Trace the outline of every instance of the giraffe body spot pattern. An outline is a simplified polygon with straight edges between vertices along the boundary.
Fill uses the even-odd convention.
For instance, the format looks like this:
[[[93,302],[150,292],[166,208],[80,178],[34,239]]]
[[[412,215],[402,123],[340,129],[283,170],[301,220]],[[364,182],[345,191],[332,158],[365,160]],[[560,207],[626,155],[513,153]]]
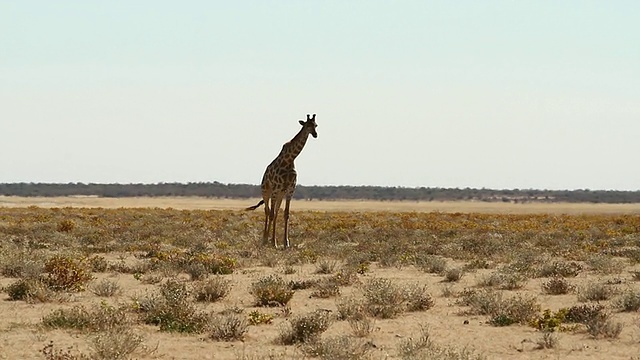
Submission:
[[[316,114],[311,115],[307,114],[307,121],[298,121],[302,127],[292,140],[284,144],[280,153],[267,167],[262,179],[261,188],[263,198],[257,205],[249,207],[245,210],[253,210],[264,204],[265,208],[265,215],[263,235],[263,245],[267,244],[269,240],[269,236],[271,233],[271,241],[277,248],[276,233],[276,222],[283,199],[285,203],[284,214],[284,222],[283,245],[287,249],[290,245],[288,235],[288,229],[290,203],[294,193],[297,182],[297,173],[295,169],[294,161],[300,153],[306,144],[309,134],[317,139],[317,125],[315,121]]]

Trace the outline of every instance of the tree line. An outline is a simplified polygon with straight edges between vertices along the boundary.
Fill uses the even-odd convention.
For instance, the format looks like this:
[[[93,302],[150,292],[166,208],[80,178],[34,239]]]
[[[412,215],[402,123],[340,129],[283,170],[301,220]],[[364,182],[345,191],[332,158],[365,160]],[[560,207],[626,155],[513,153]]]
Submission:
[[[463,201],[510,202],[541,202],[640,203],[640,191],[594,190],[585,189],[579,190],[555,190],[509,189],[505,190],[464,188],[404,187],[358,186],[310,186],[298,185],[294,197],[298,199],[323,200],[436,201]],[[194,182],[188,183],[124,184],[70,183],[0,183],[0,195],[29,197],[40,196],[48,197],[63,196],[135,197],[188,196],[227,198],[253,198],[261,196],[260,186],[248,184],[225,184],[218,182]]]

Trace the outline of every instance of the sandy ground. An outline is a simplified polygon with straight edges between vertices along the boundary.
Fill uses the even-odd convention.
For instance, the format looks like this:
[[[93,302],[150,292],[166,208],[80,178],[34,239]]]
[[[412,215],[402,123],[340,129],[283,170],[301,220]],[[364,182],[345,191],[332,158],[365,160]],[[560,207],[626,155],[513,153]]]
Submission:
[[[528,214],[526,213],[581,214],[640,214],[640,204],[600,204],[578,203],[529,203],[521,204],[497,202],[482,202],[470,201],[448,202],[372,201],[368,200],[356,201],[320,201],[294,200],[291,206],[292,210],[311,211],[370,211],[463,212]],[[154,197],[108,198],[76,196],[70,197],[18,197],[0,196],[0,207],[24,207],[28,206],[51,207],[99,207],[103,208],[140,207],[185,209],[222,210],[240,210],[257,203],[260,199],[226,199],[195,197]]]
[[[495,327],[486,323],[486,317],[460,315],[461,307],[453,305],[455,299],[442,297],[441,290],[443,285],[441,276],[427,274],[415,269],[378,268],[374,266],[373,271],[362,280],[374,276],[392,279],[398,283],[421,283],[429,286],[436,301],[435,307],[424,312],[406,313],[395,319],[375,321],[375,329],[367,339],[377,346],[371,353],[373,359],[397,359],[397,345],[402,339],[418,335],[421,325],[428,325],[435,342],[459,348],[468,347],[486,355],[488,359],[633,359],[640,354],[640,315],[631,313],[617,313],[614,318],[625,325],[619,340],[594,340],[585,333],[559,333],[559,343],[556,349],[536,350],[536,342],[541,336],[540,332],[528,326],[514,325],[506,327]],[[287,320],[277,316],[271,325],[251,326],[244,342],[217,342],[206,339],[206,335],[184,335],[159,332],[156,327],[142,326],[136,330],[144,335],[146,346],[154,351],[136,353],[136,359],[232,359],[257,358],[262,355],[273,354],[279,359],[303,358],[301,351],[294,348],[275,345],[273,340],[277,337],[280,327]],[[9,302],[4,295],[0,304],[0,359],[38,359],[41,348],[51,340],[63,349],[69,347],[88,353],[87,336],[76,332],[43,330],[38,327],[41,318],[53,309],[81,304],[96,304],[103,300],[88,291],[74,296],[70,303],[27,304],[21,301]],[[245,314],[257,310],[278,315],[282,311],[277,308],[254,308],[248,290],[251,282],[265,275],[277,273],[288,281],[323,276],[314,274],[315,267],[311,265],[296,266],[297,274],[284,275],[275,268],[258,267],[245,269],[238,274],[228,275],[234,284],[231,294],[221,302],[207,305],[205,309],[217,312],[231,306],[245,307]],[[533,279],[519,292],[505,291],[506,297],[518,293],[536,294],[543,308],[558,309],[576,304],[576,295],[540,295],[540,286],[543,279]],[[142,284],[130,275],[118,274],[99,274],[96,281],[106,277],[117,280],[124,290],[122,294],[108,301],[113,303],[130,301],[131,297],[148,293],[154,286]],[[309,299],[310,290],[298,290],[290,303],[293,315],[320,309],[336,310],[335,299]],[[490,270],[482,270],[466,276],[452,288],[458,291],[475,285],[479,277]],[[324,336],[348,334],[352,331],[345,320],[333,324]],[[587,275],[571,280],[579,287],[595,278]],[[348,296],[355,288],[344,288],[343,295]],[[2,279],[2,285],[7,285],[9,279]]]
[[[488,317],[460,315],[462,308],[454,304],[456,299],[442,296],[442,276],[427,274],[412,267],[396,268],[382,268],[373,264],[371,272],[361,276],[362,281],[374,277],[388,278],[400,283],[417,283],[427,285],[436,303],[433,308],[423,312],[407,313],[391,320],[376,320],[375,329],[366,339],[377,346],[370,353],[372,359],[398,359],[397,346],[402,339],[417,335],[421,326],[427,325],[436,343],[457,348],[469,347],[491,359],[640,359],[640,313],[614,312],[614,319],[625,326],[618,340],[594,339],[584,332],[559,334],[559,343],[555,349],[538,350],[535,343],[542,335],[536,329],[522,325],[495,327],[486,323]],[[261,276],[276,273],[288,281],[327,276],[315,274],[316,265],[295,265],[296,274],[284,275],[282,267],[245,267],[227,277],[233,281],[232,293],[219,303],[203,305],[203,310],[217,312],[232,306],[241,306],[246,314],[255,309],[277,315],[272,325],[251,326],[244,342],[218,342],[207,339],[206,335],[187,335],[164,333],[152,326],[139,326],[135,329],[144,336],[147,350],[134,353],[136,359],[258,359],[271,354],[276,359],[300,359],[304,357],[299,348],[278,346],[273,342],[286,320],[278,308],[254,308],[249,290],[250,284]],[[67,303],[42,303],[30,304],[23,301],[8,301],[7,293],[0,293],[0,359],[43,359],[42,348],[51,340],[59,348],[88,353],[91,335],[70,331],[43,329],[40,325],[42,317],[55,309],[82,304],[89,306],[104,300],[88,291],[74,295]],[[619,205],[569,204],[517,204],[466,202],[425,202],[321,201],[294,201],[295,210],[340,211],[424,211],[514,213],[623,213],[640,214],[640,204]],[[112,199],[85,197],[53,198],[30,198],[0,197],[0,206],[9,207],[36,205],[42,207],[152,207],[184,209],[240,209],[256,203],[257,199],[239,200],[196,198],[134,198]],[[536,296],[543,309],[556,310],[578,304],[576,294],[553,296],[541,293],[541,282],[547,279],[530,279],[523,290],[503,292],[508,297],[521,293]],[[95,281],[107,278],[118,281],[124,293],[105,300],[112,304],[130,303],[132,297],[146,294],[156,287],[137,281],[132,274],[100,273]],[[577,287],[597,281],[615,280],[619,289],[640,291],[640,282],[632,280],[629,271],[640,271],[640,265],[634,265],[615,275],[601,275],[588,271],[568,280]],[[298,290],[290,303],[293,316],[319,309],[336,311],[335,298],[319,299],[309,297],[311,290]],[[475,286],[480,278],[493,270],[480,270],[467,274],[451,289],[458,291]],[[351,329],[346,321],[334,322],[324,336],[351,334]],[[342,296],[348,296],[358,288],[351,286],[342,289]],[[10,284],[16,280],[0,276],[0,287]],[[107,254],[111,261],[118,261],[118,254]]]

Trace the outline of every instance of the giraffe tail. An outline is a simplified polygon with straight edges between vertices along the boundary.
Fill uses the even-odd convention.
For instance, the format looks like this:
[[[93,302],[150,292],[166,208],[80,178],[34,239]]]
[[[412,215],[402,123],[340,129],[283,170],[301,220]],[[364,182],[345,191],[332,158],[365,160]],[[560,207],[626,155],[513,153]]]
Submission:
[[[249,211],[254,210],[261,206],[263,203],[264,205],[264,200],[260,200],[259,203],[253,206],[252,206],[245,208],[245,211]]]

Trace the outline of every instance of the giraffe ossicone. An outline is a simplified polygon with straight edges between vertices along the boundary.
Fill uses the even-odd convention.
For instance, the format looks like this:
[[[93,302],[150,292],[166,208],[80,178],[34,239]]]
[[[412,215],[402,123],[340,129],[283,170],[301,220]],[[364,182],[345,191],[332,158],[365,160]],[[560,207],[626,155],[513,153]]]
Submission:
[[[267,167],[261,182],[262,200],[256,205],[246,208],[246,210],[254,210],[264,204],[265,208],[265,215],[262,245],[265,245],[269,239],[269,234],[271,234],[271,240],[276,248],[277,246],[276,235],[276,222],[283,199],[285,201],[284,216],[284,222],[283,245],[285,249],[289,247],[288,229],[290,203],[294,193],[297,181],[297,174],[295,170],[294,161],[304,147],[309,135],[317,139],[317,125],[315,120],[316,114],[311,115],[307,113],[307,121],[298,120],[302,127],[292,140],[284,144],[280,153]]]

